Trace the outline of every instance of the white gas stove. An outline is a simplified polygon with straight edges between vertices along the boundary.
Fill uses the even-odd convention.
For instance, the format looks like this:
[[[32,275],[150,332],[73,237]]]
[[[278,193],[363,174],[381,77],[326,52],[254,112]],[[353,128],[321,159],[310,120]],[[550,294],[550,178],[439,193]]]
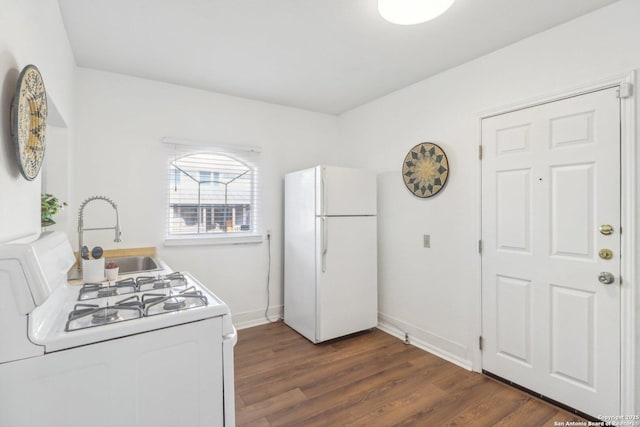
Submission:
[[[35,243],[0,245],[0,426],[84,426],[90,421],[91,426],[234,426],[233,347],[237,339],[228,307],[189,273],[165,272],[155,276],[143,275],[126,277],[119,281],[70,286],[66,280],[66,273],[75,260],[66,235],[56,232],[44,234]]]

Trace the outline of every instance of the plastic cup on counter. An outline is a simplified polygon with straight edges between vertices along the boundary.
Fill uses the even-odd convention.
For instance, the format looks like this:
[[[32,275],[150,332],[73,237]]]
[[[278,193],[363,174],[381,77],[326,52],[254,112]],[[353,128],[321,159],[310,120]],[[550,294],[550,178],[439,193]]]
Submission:
[[[119,271],[119,267],[111,267],[110,269],[108,264],[106,269],[105,267],[105,274],[107,281],[116,281],[118,276]]]

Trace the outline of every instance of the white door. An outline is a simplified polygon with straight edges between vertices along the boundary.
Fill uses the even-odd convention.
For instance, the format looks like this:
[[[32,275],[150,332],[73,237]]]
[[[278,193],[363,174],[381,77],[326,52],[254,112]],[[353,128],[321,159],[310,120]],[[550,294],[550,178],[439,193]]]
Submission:
[[[619,101],[615,88],[595,92],[485,119],[482,123],[483,158],[482,163],[482,254],[483,369],[591,415],[620,414],[620,130]],[[610,285],[599,282],[600,272],[610,272],[614,279]],[[598,254],[603,248],[611,251],[612,259],[604,259]],[[600,233],[602,225],[612,225],[612,234]]]
[[[318,245],[317,286],[317,310],[316,341],[323,341],[375,327],[377,322],[377,241],[376,217],[317,217]]]

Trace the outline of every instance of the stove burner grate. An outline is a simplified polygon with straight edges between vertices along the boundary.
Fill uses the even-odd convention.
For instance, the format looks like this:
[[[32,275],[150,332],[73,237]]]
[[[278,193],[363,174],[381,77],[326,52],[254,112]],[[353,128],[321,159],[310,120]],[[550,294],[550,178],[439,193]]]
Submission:
[[[76,304],[73,311],[68,316],[68,320],[65,326],[67,332],[124,321],[135,319],[143,317],[142,305],[138,297],[134,295],[118,302],[114,305],[101,307],[96,304]]]
[[[198,291],[192,286],[176,294],[170,291],[169,295],[149,293],[142,296],[142,303],[144,307],[144,316],[150,316],[175,311],[200,307],[208,305],[208,301],[201,291]]]
[[[140,276],[135,279],[138,291],[145,291],[162,289],[183,286],[187,287],[187,281],[184,275],[178,272],[174,272],[163,276],[154,277],[146,276]]]
[[[115,287],[109,287],[111,286],[104,288],[98,290],[97,295],[98,298],[113,296],[118,294],[118,289]]]
[[[189,286],[188,280],[183,274],[176,272],[162,276],[153,277],[147,276],[140,276],[117,281],[113,284],[109,283],[86,283],[80,291],[78,300],[82,302],[75,305],[74,310],[69,314],[65,328],[67,332],[99,326],[166,313],[173,313],[208,306],[208,298],[193,285]],[[110,300],[94,301],[100,303],[96,304],[81,303],[86,300],[111,297],[124,294],[135,294],[113,304]]]
[[[104,324],[111,323],[115,321],[119,318],[118,310],[112,307],[104,307],[93,313],[92,316],[91,323],[98,325]]]
[[[79,291],[78,301],[100,298],[128,294],[137,292],[138,289],[134,280],[130,278],[117,281],[113,285],[109,283],[85,283]]]
[[[187,304],[186,298],[182,297],[173,297],[164,302],[163,307],[164,309],[169,311],[178,310],[185,308]]]

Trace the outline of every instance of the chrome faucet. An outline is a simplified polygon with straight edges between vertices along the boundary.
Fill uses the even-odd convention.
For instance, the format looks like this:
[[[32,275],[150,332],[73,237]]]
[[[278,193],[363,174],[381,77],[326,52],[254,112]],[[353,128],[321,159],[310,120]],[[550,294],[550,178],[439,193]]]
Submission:
[[[86,231],[115,229],[115,237],[114,242],[121,242],[121,233],[119,223],[118,209],[116,204],[110,199],[104,196],[91,196],[81,203],[79,210],[78,217],[78,236],[79,241],[78,252],[78,258],[82,252],[83,244],[83,232]],[[116,223],[114,227],[84,228],[83,221],[83,212],[86,205],[95,200],[101,200],[105,201],[111,205],[115,211],[116,217]],[[82,269],[80,259],[78,262],[78,270]]]

